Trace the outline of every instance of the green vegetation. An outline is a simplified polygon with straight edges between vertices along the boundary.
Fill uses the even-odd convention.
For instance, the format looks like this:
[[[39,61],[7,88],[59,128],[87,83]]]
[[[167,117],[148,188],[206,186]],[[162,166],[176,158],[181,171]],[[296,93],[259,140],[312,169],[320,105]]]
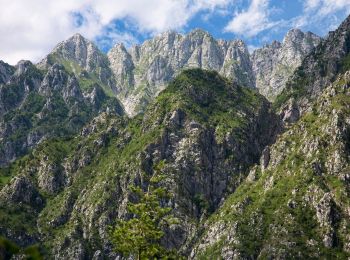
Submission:
[[[349,70],[350,70],[350,53],[346,55],[342,60],[340,64],[341,64],[341,72],[343,73]]]
[[[48,194],[39,188],[40,195],[45,199],[45,205],[43,209],[19,208],[14,207],[12,211],[5,205],[2,210],[1,223],[7,223],[19,230],[24,229],[26,233],[35,234],[37,222],[46,238],[45,246],[49,251],[57,241],[64,241],[68,235],[74,233],[74,223],[81,223],[81,216],[71,215],[69,205],[78,198],[81,191],[86,190],[85,199],[91,208],[107,201],[113,201],[111,191],[115,189],[118,179],[126,174],[132,175],[138,171],[140,162],[139,158],[142,153],[150,144],[158,142],[166,130],[166,126],[163,122],[174,110],[179,109],[185,113],[187,117],[211,128],[216,129],[217,136],[223,136],[229,131],[235,131],[239,137],[248,125],[246,119],[256,114],[264,99],[253,90],[232,86],[231,82],[221,77],[215,72],[194,69],[184,71],[170,84],[169,88],[162,92],[150,106],[144,115],[139,115],[132,119],[123,118],[105,114],[101,116],[101,121],[97,120],[94,132],[86,136],[69,137],[89,118],[89,108],[83,106],[79,111],[80,124],[75,124],[73,128],[68,127],[72,121],[73,115],[64,115],[69,108],[60,96],[56,97],[52,104],[55,112],[46,111],[48,118],[34,121],[36,129],[45,132],[52,128],[61,131],[49,139],[43,142],[21,162],[17,161],[7,169],[3,169],[1,182],[4,186],[12,177],[20,172],[34,172],[30,178],[36,183],[38,167],[43,163],[57,165],[63,169],[63,165],[74,168],[71,183],[61,191],[56,194]],[[155,197],[158,203],[164,201],[158,197],[164,190],[153,183],[154,191],[149,194],[145,191],[139,195],[139,201],[128,209],[135,212],[145,206],[145,212],[155,210],[155,218],[134,220],[141,229],[144,222],[151,221],[147,227],[154,231],[152,241],[154,245],[154,254],[174,254],[161,247],[158,243],[163,234],[158,231],[168,218],[168,208],[151,208],[156,205]],[[202,212],[210,210],[209,204],[201,194],[196,194],[193,199]],[[163,161],[154,166],[153,172],[161,172],[167,163]],[[90,232],[96,236],[95,244],[99,246],[98,231],[95,227]],[[96,146],[96,140],[104,140],[102,146]],[[38,103],[42,102],[41,96],[34,96],[30,99],[38,99]],[[126,222],[120,226],[125,229],[131,225]],[[41,107],[32,105],[33,111],[38,111]],[[107,207],[116,207],[115,202],[111,202]],[[150,243],[149,239],[144,237],[143,243]],[[49,223],[57,223],[54,227]],[[107,129],[117,129],[112,131]]]
[[[254,116],[265,100],[262,96],[258,94],[255,90],[232,85],[232,82],[222,77],[216,71],[206,71],[199,69],[188,69],[179,74],[157,98],[147,111],[153,115],[149,115],[150,119],[147,123],[154,124],[153,119],[164,118],[165,115],[177,109],[184,111],[186,115],[204,126],[216,129],[218,141],[222,140],[227,132],[235,132],[240,133],[239,129],[244,129],[248,123],[247,119]]]
[[[88,133],[71,137],[64,135],[44,141],[29,155],[0,171],[0,186],[4,186],[18,173],[25,174],[37,185],[38,168],[56,164],[69,174],[69,184],[54,194],[48,194],[36,186],[44,200],[44,209],[35,209],[27,205],[16,206],[0,204],[0,223],[11,226],[15,232],[24,232],[34,237],[39,234],[36,226],[40,227],[40,234],[50,257],[50,250],[58,245],[64,248],[82,232],[87,230],[86,249],[89,255],[102,247],[97,221],[110,218],[107,214],[114,214],[125,194],[125,187],[130,186],[130,200],[124,220],[119,220],[110,234],[116,250],[124,256],[141,259],[152,258],[179,258],[176,254],[163,246],[164,230],[174,223],[170,208],[166,206],[170,196],[164,187],[179,175],[168,167],[172,164],[165,160],[147,160],[143,158],[154,145],[158,145],[165,135],[174,130],[180,136],[186,132],[181,126],[173,130],[168,118],[177,110],[189,122],[194,121],[214,132],[217,143],[223,143],[228,135],[244,145],[252,118],[259,115],[259,110],[268,106],[266,100],[253,90],[235,86],[214,72],[191,69],[183,72],[162,92],[143,114],[130,119],[102,113],[86,128]],[[344,182],[333,176],[322,176],[315,173],[312,167],[315,160],[323,167],[328,156],[334,152],[335,147],[321,149],[318,154],[305,155],[304,143],[318,137],[321,144],[329,142],[329,137],[319,134],[322,127],[328,124],[331,117],[321,113],[317,106],[290,129],[294,132],[282,134],[274,149],[281,157],[274,167],[262,171],[257,167],[256,181],[245,181],[228,198],[218,212],[210,217],[208,226],[223,222],[222,237],[202,252],[199,259],[220,258],[223,248],[236,248],[244,258],[268,258],[271,254],[269,247],[285,250],[287,258],[297,255],[306,259],[319,249],[323,256],[330,258],[347,256],[338,243],[333,249],[323,246],[322,229],[319,225],[314,207],[305,203],[305,196],[311,194],[310,187],[318,187],[321,193],[332,190],[336,203],[349,203]],[[212,212],[212,206],[201,192],[191,195],[189,202],[207,217]],[[47,123],[65,125],[68,121],[63,116],[65,108],[60,98],[52,104],[58,109]],[[338,94],[331,99],[330,107],[347,113],[348,95]],[[224,233],[227,227],[232,228],[231,233],[237,235],[237,241],[227,241],[228,234]],[[224,159],[234,160],[235,154],[229,150]],[[336,237],[343,240],[344,232],[337,228]],[[27,107],[37,111],[41,109],[33,104]],[[32,96],[40,103],[41,97]],[[198,219],[189,219],[196,224]]]
[[[320,111],[320,103],[315,103],[313,110],[305,115],[285,133],[281,136],[273,148],[275,156],[282,155],[280,161],[263,172],[257,166],[256,181],[245,181],[225,202],[222,208],[215,214],[210,217],[208,224],[225,223],[226,228],[236,224],[236,229],[232,232],[236,238],[231,245],[227,240],[225,228],[222,232],[222,237],[200,254],[200,258],[205,259],[218,258],[221,254],[221,250],[226,247],[237,249],[242,257],[253,258],[267,258],[281,255],[286,258],[292,258],[297,255],[301,258],[307,258],[320,256],[329,259],[337,258],[342,259],[349,257],[349,253],[344,251],[342,241],[350,230],[349,224],[340,228],[338,224],[334,224],[337,240],[336,244],[332,247],[325,247],[323,239],[325,228],[318,222],[315,205],[328,191],[332,193],[337,212],[346,205],[350,205],[350,201],[347,197],[347,190],[345,182],[333,172],[325,172],[326,161],[333,156],[335,150],[340,148],[336,145],[326,145],[332,142],[332,134],[327,134],[322,130],[332,124],[331,112],[336,110],[340,119],[342,114],[348,115],[349,96],[341,91],[337,90],[338,95],[332,96],[329,109]],[[305,145],[316,141],[320,144],[323,148],[305,149]],[[315,162],[321,170],[322,174],[315,169]],[[341,88],[344,83],[335,83]],[[348,172],[347,168],[341,172]]]
[[[39,248],[37,245],[30,246],[26,248],[21,248],[17,245],[11,241],[1,236],[0,237],[0,259],[4,259],[4,260],[8,259],[12,259],[12,257],[14,257],[25,254],[25,259],[32,260],[42,260],[43,258]]]
[[[21,171],[28,160],[33,158],[29,155],[26,155],[12,163],[7,167],[1,167],[0,170],[0,189],[4,186],[16,175],[21,172]]]
[[[161,226],[170,224],[174,221],[170,214],[171,208],[162,206],[162,201],[169,199],[169,195],[163,187],[159,187],[159,183],[163,177],[160,175],[155,175],[150,178],[147,191],[143,191],[140,187],[131,187],[132,192],[137,196],[137,202],[128,204],[128,213],[131,214],[131,218],[127,220],[118,220],[116,226],[111,235],[112,241],[117,252],[121,253],[125,257],[132,257],[136,259],[178,259],[174,251],[169,251],[160,244],[161,239],[164,235]]]
[[[299,98],[307,96],[307,87],[309,83],[310,85],[311,80],[305,73],[302,68],[303,67],[299,67],[294,74],[294,81],[292,82],[287,82],[286,86],[282,91],[276,98],[273,104],[274,109],[278,109],[290,99],[293,99],[298,100]]]

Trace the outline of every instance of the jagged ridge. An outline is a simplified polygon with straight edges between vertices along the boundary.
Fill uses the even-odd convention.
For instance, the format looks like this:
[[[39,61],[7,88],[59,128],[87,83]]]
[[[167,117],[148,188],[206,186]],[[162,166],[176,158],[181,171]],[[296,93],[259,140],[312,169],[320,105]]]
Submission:
[[[285,110],[284,105],[289,102],[297,109],[299,114],[301,114],[309,109],[309,105],[322,91],[326,87],[335,80],[339,73],[343,73],[350,68],[349,58],[350,48],[350,15],[339,27],[336,31],[329,33],[328,37],[321,42],[316,48],[312,50],[310,54],[306,56],[301,65],[287,83],[286,87],[280,95],[276,98],[275,107],[278,109]]]
[[[90,89],[83,89],[75,76],[66,71],[64,67],[58,64],[54,64],[45,71],[40,70],[28,61],[20,61],[15,68],[7,65],[7,70],[3,77],[7,81],[0,85],[0,165],[4,166],[17,158],[26,154],[28,150],[33,148],[44,139],[50,138],[56,136],[65,136],[76,133],[85,124],[89,121],[101,111],[108,109],[120,114],[124,113],[123,108],[116,98],[107,97],[99,84],[96,83],[92,84]]]

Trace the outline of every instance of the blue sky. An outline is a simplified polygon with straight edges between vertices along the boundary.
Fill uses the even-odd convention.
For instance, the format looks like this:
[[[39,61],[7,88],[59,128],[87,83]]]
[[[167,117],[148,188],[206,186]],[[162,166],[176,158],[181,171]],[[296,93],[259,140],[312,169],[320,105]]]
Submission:
[[[175,30],[182,33],[186,33],[196,28],[201,28],[208,31],[215,37],[229,40],[238,38],[244,40],[251,50],[274,40],[282,40],[286,32],[292,28],[299,28],[305,31],[311,31],[321,36],[325,36],[329,30],[334,30],[350,13],[350,0],[67,0],[63,1],[49,0],[0,0],[0,33],[2,37],[0,44],[0,59],[15,65],[19,59],[28,59],[36,62],[43,58],[57,43],[66,39],[77,32],[92,40],[105,52],[117,43],[122,42],[128,46],[139,43],[158,34],[168,30]]]

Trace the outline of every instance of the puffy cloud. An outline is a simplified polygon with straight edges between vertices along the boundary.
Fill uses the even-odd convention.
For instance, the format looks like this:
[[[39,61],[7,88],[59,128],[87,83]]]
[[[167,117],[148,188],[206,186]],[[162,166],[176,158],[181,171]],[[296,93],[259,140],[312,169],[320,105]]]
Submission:
[[[317,24],[320,29],[321,33],[326,33],[330,30],[334,30],[338,26],[342,19],[341,17],[350,13],[350,0],[306,0],[303,4],[303,10],[301,15],[293,19],[293,25],[296,27],[302,27],[300,28],[308,27],[309,24]]]
[[[246,37],[251,37],[256,35],[263,31],[264,31],[278,24],[280,22],[272,22],[269,17],[270,13],[269,4],[269,0],[252,0],[250,5],[247,10],[240,12],[235,14],[232,20],[229,22],[225,28],[225,31],[234,33],[239,35],[243,35]]]
[[[350,12],[350,0],[305,0],[295,3],[301,6],[301,15],[288,20],[278,20],[281,15],[276,15],[275,6],[281,5],[283,1],[275,0],[134,0],[18,0],[0,0],[0,59],[12,64],[21,59],[27,59],[37,62],[42,58],[59,42],[78,32],[97,43],[102,49],[106,50],[112,45],[121,41],[129,45],[137,41],[170,29],[181,30],[191,26],[191,19],[200,13],[203,21],[209,21],[212,17],[219,18],[218,26],[222,26],[222,22],[229,20],[223,31],[233,33],[233,37],[241,37],[247,40],[248,44],[259,45],[266,37],[275,38],[277,30],[291,26],[314,30],[322,34],[318,28],[325,31],[335,28],[344,16]],[[246,3],[250,4],[246,9],[241,6]],[[222,27],[218,27],[217,31],[222,31]],[[231,21],[229,15],[233,15]]]
[[[349,12],[350,10],[350,1],[348,0],[306,0],[304,6],[304,11],[308,13],[317,11],[313,14],[315,15],[323,17],[341,10],[344,11]]]
[[[43,0],[0,0],[0,34],[2,38],[0,42],[0,58],[13,65],[20,59],[28,59],[36,62],[48,52],[59,42],[78,32],[90,39],[102,38],[106,41],[124,40],[129,41],[135,40],[134,36],[126,32],[110,31],[105,29],[115,21],[123,19],[134,26],[141,33],[155,34],[170,29],[179,29],[186,25],[195,14],[203,10],[212,11],[216,8],[228,5],[233,0],[108,0],[69,0],[65,1]]]
[[[20,1],[0,0],[0,33],[1,37],[0,46],[0,58],[8,62],[13,63],[17,62],[20,58],[33,59],[35,60],[42,56],[42,51],[52,47],[52,42],[61,40],[61,37],[67,37],[74,29],[71,16],[70,14],[71,10],[78,9],[80,4],[79,1],[71,1],[68,5],[61,1],[47,1],[43,0],[27,1]]]

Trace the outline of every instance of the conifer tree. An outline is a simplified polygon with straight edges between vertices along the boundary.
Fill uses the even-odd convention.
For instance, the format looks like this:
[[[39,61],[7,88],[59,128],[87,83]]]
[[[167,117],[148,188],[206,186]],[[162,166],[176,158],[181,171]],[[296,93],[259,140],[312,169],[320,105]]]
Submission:
[[[160,243],[161,238],[165,235],[160,226],[175,220],[170,215],[171,208],[167,207],[162,207],[161,201],[169,198],[169,195],[166,190],[158,185],[163,176],[152,176],[149,181],[149,185],[147,191],[144,191],[139,187],[132,186],[132,191],[137,195],[138,199],[136,203],[128,203],[128,211],[132,216],[129,220],[119,220],[116,226],[112,233],[112,241],[115,247],[116,251],[120,253],[125,257],[131,256],[136,259],[158,259],[160,258],[171,259],[175,257],[174,252],[166,249]]]

